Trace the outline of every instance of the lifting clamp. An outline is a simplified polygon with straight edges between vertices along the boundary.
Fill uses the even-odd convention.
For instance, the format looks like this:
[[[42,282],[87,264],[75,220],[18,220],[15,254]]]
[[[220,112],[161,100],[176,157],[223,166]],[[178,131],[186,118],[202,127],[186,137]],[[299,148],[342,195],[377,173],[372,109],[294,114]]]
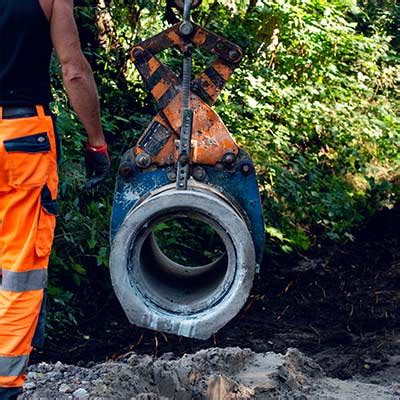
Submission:
[[[141,42],[132,49],[131,56],[147,87],[159,106],[160,110],[140,139],[134,149],[137,167],[144,170],[152,165],[160,167],[177,165],[177,189],[186,188],[190,170],[189,166],[202,165],[215,166],[218,162],[228,166],[233,164],[239,152],[239,148],[221,119],[211,107],[216,101],[224,86],[242,59],[243,53],[240,47],[198,25],[191,22],[189,26],[182,22],[148,40]],[[200,47],[217,57],[216,59],[197,79],[191,80],[191,54],[193,45]],[[184,54],[183,80],[182,81],[166,66],[157,59],[157,54],[174,46]]]
[[[237,314],[249,296],[255,273],[260,266],[264,250],[264,223],[255,170],[250,156],[238,146],[219,116],[212,108],[224,86],[243,58],[243,50],[232,42],[190,21],[190,5],[199,5],[201,0],[174,0],[183,10],[184,20],[161,33],[134,46],[131,51],[131,58],[159,107],[159,111],[136,144],[123,155],[117,179],[112,213],[110,271],[114,290],[130,322],[138,326],[195,338],[206,339],[219,330]],[[160,250],[153,229],[162,221],[181,217],[196,220],[213,228],[225,245],[225,254],[210,264],[191,267],[172,261]],[[157,54],[172,47],[177,48],[184,56],[182,80],[157,58]],[[192,80],[192,53],[194,45],[206,50],[216,58],[210,66],[196,78]]]

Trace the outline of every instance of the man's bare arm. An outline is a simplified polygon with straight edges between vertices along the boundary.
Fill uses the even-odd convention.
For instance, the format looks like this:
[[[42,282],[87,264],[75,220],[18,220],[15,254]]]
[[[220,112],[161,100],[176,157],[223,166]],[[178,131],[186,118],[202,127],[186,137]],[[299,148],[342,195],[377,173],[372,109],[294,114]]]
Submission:
[[[51,36],[56,53],[61,65],[64,83],[72,106],[82,123],[88,135],[88,140],[91,146],[101,146],[105,144],[105,141],[100,119],[100,110],[97,89],[94,79],[92,70],[88,62],[82,52],[77,27],[74,19],[73,8],[73,0],[54,0],[50,23],[51,25]]]

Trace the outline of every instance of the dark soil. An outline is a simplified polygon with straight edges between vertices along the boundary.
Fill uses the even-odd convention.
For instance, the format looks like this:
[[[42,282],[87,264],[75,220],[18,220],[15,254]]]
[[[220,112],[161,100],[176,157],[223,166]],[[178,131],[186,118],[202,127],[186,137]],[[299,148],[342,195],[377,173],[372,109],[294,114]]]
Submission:
[[[241,314],[211,339],[204,342],[145,330],[130,326],[116,299],[112,294],[106,299],[102,298],[92,299],[99,306],[90,309],[91,318],[82,318],[78,323],[79,329],[59,330],[48,337],[45,351],[36,351],[31,362],[41,361],[71,363],[82,365],[111,358],[130,351],[138,353],[157,354],[172,352],[178,355],[195,352],[201,348],[238,346],[260,352],[285,352],[288,347],[295,347],[316,360],[330,376],[346,379],[355,376],[379,376],[380,371],[391,371],[395,374],[400,373],[400,277],[400,207],[392,210],[385,210],[374,217],[363,230],[357,233],[355,241],[342,246],[337,245],[323,248],[307,256],[267,257],[262,273],[257,277],[251,297]]]

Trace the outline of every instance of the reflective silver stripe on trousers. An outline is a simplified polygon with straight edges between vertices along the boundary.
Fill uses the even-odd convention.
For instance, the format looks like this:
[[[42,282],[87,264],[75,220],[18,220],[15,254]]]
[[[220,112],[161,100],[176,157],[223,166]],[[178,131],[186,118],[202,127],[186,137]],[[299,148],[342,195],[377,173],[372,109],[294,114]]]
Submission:
[[[15,292],[23,292],[33,290],[38,290],[43,289],[47,287],[47,282],[48,278],[47,269],[34,270],[22,272],[15,272],[2,269],[2,278],[0,281],[0,290]]]
[[[5,377],[10,377],[19,376],[23,374],[28,363],[29,355],[23,355],[21,356],[0,356],[0,376]]]

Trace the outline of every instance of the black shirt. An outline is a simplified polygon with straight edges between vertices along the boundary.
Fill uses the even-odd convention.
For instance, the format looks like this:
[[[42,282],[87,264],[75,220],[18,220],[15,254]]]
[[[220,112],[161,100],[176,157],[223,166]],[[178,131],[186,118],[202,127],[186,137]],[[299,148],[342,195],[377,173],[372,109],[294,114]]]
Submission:
[[[52,45],[50,33],[50,25],[38,0],[0,0],[0,106],[13,105],[47,105],[52,99],[50,84],[50,74],[49,70],[52,50]]]

